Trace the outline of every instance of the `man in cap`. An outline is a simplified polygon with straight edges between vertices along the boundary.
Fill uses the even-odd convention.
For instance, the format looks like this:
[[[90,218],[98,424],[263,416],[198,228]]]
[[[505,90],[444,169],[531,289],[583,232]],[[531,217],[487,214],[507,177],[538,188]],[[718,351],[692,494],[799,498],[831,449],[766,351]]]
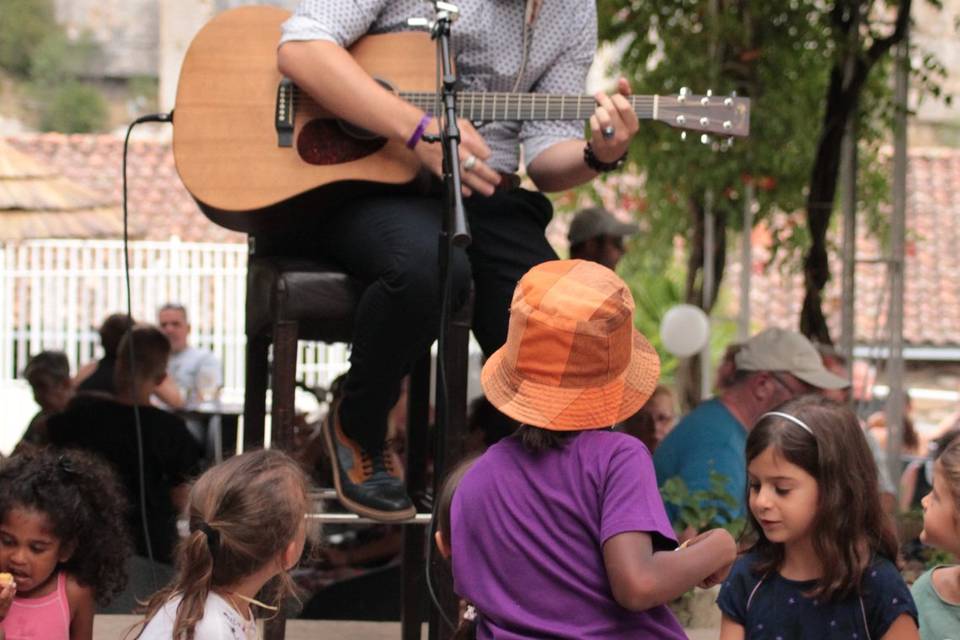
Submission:
[[[744,343],[735,356],[736,370],[729,385],[717,396],[703,402],[680,421],[674,429],[659,445],[654,456],[658,485],[662,486],[669,478],[680,477],[691,492],[709,489],[711,472],[715,471],[726,477],[726,489],[739,505],[733,510],[734,516],[743,514],[746,485],[745,445],[747,434],[760,415],[799,395],[825,389],[841,389],[848,386],[848,380],[827,371],[816,348],[801,333],[772,327],[754,336]]]
[[[568,234],[570,245],[570,258],[593,261],[614,270],[625,252],[623,239],[634,234],[640,229],[636,223],[626,223],[619,220],[609,212],[599,206],[581,210],[575,216],[571,223]]]

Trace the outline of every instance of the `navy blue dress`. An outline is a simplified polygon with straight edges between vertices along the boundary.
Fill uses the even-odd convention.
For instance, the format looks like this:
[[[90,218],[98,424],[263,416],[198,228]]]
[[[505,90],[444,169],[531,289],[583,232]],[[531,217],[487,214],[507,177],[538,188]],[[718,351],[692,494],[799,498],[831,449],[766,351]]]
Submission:
[[[863,576],[860,595],[855,594],[841,601],[823,602],[803,595],[814,588],[816,581],[792,581],[772,572],[765,576],[755,573],[751,568],[757,561],[757,554],[746,554],[738,559],[721,589],[717,604],[726,616],[743,626],[747,640],[880,640],[899,616],[906,613],[916,621],[918,614],[910,592],[895,566],[889,560],[876,557]]]

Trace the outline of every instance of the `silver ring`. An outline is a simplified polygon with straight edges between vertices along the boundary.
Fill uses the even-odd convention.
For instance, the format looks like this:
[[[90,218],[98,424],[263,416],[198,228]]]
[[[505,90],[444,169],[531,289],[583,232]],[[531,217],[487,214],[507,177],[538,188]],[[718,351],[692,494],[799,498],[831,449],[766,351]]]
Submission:
[[[471,154],[466,159],[463,164],[463,170],[466,172],[473,170],[478,160],[476,156]]]
[[[603,128],[601,132],[603,139],[609,139],[613,138],[615,134],[615,130],[613,126],[608,126]]]

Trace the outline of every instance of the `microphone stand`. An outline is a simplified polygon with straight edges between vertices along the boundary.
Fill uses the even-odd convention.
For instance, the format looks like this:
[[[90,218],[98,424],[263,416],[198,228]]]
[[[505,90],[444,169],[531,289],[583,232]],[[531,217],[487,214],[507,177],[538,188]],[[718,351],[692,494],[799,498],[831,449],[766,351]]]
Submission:
[[[459,15],[458,7],[440,0],[428,0],[434,4],[436,16],[431,25],[431,36],[436,42],[441,75],[438,83],[439,119],[439,136],[423,136],[430,142],[441,142],[443,151],[443,191],[442,228],[439,237],[438,266],[441,310],[438,343],[436,389],[436,423],[434,437],[433,492],[434,518],[440,489],[450,462],[455,462],[461,458],[466,424],[466,373],[468,361],[467,344],[470,318],[456,317],[453,308],[453,278],[451,261],[455,250],[463,250],[472,242],[462,195],[462,179],[459,158],[460,131],[458,127],[456,97],[457,80],[451,53],[450,38],[451,26]],[[450,637],[452,630],[441,625],[438,616],[449,617],[431,607],[429,630],[430,640],[442,640]],[[458,603],[451,589],[441,589],[439,606],[455,618]],[[454,340],[447,348],[451,332]],[[428,563],[433,554],[427,553]],[[434,567],[426,566],[427,573]]]
[[[437,14],[430,35],[437,43],[437,52],[441,65],[441,81],[438,87],[438,97],[444,113],[439,128],[441,142],[443,146],[443,179],[445,190],[444,232],[449,235],[449,245],[464,248],[470,244],[471,239],[462,197],[462,185],[459,155],[460,132],[457,121],[456,98],[456,89],[457,79],[452,60],[450,44],[450,31],[453,21],[459,16],[459,10],[452,4],[439,1],[435,3]]]
[[[457,81],[451,53],[450,38],[451,26],[459,14],[458,7],[440,0],[434,1],[436,16],[431,29],[431,37],[436,41],[441,74],[438,95],[441,108],[439,128],[439,140],[443,148],[443,223],[439,241],[439,272],[441,312],[438,346],[437,404],[436,421],[437,440],[434,449],[434,487],[437,492],[444,476],[448,456],[458,460],[466,408],[465,386],[466,380],[466,357],[457,358],[458,343],[448,350],[448,339],[454,325],[452,259],[455,250],[463,250],[470,244],[471,240],[463,199],[459,147],[461,136],[457,121],[456,89]],[[462,379],[464,389],[460,389],[456,383],[448,385],[450,378],[458,382]],[[459,417],[460,429],[450,423],[452,415],[455,423]],[[454,416],[456,410],[464,416]]]

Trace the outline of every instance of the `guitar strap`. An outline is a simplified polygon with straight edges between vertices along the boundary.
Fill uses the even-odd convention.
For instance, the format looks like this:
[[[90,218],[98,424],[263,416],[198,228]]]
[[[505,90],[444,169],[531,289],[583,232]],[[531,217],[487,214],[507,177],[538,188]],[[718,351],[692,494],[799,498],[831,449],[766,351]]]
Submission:
[[[527,0],[525,15],[525,23],[528,27],[532,25],[541,7],[543,0]]]
[[[533,24],[539,12],[543,0],[527,0],[526,5],[522,37],[522,57],[520,67],[517,73],[511,93],[517,93],[521,80],[526,69],[529,51],[529,41],[532,30]]]

